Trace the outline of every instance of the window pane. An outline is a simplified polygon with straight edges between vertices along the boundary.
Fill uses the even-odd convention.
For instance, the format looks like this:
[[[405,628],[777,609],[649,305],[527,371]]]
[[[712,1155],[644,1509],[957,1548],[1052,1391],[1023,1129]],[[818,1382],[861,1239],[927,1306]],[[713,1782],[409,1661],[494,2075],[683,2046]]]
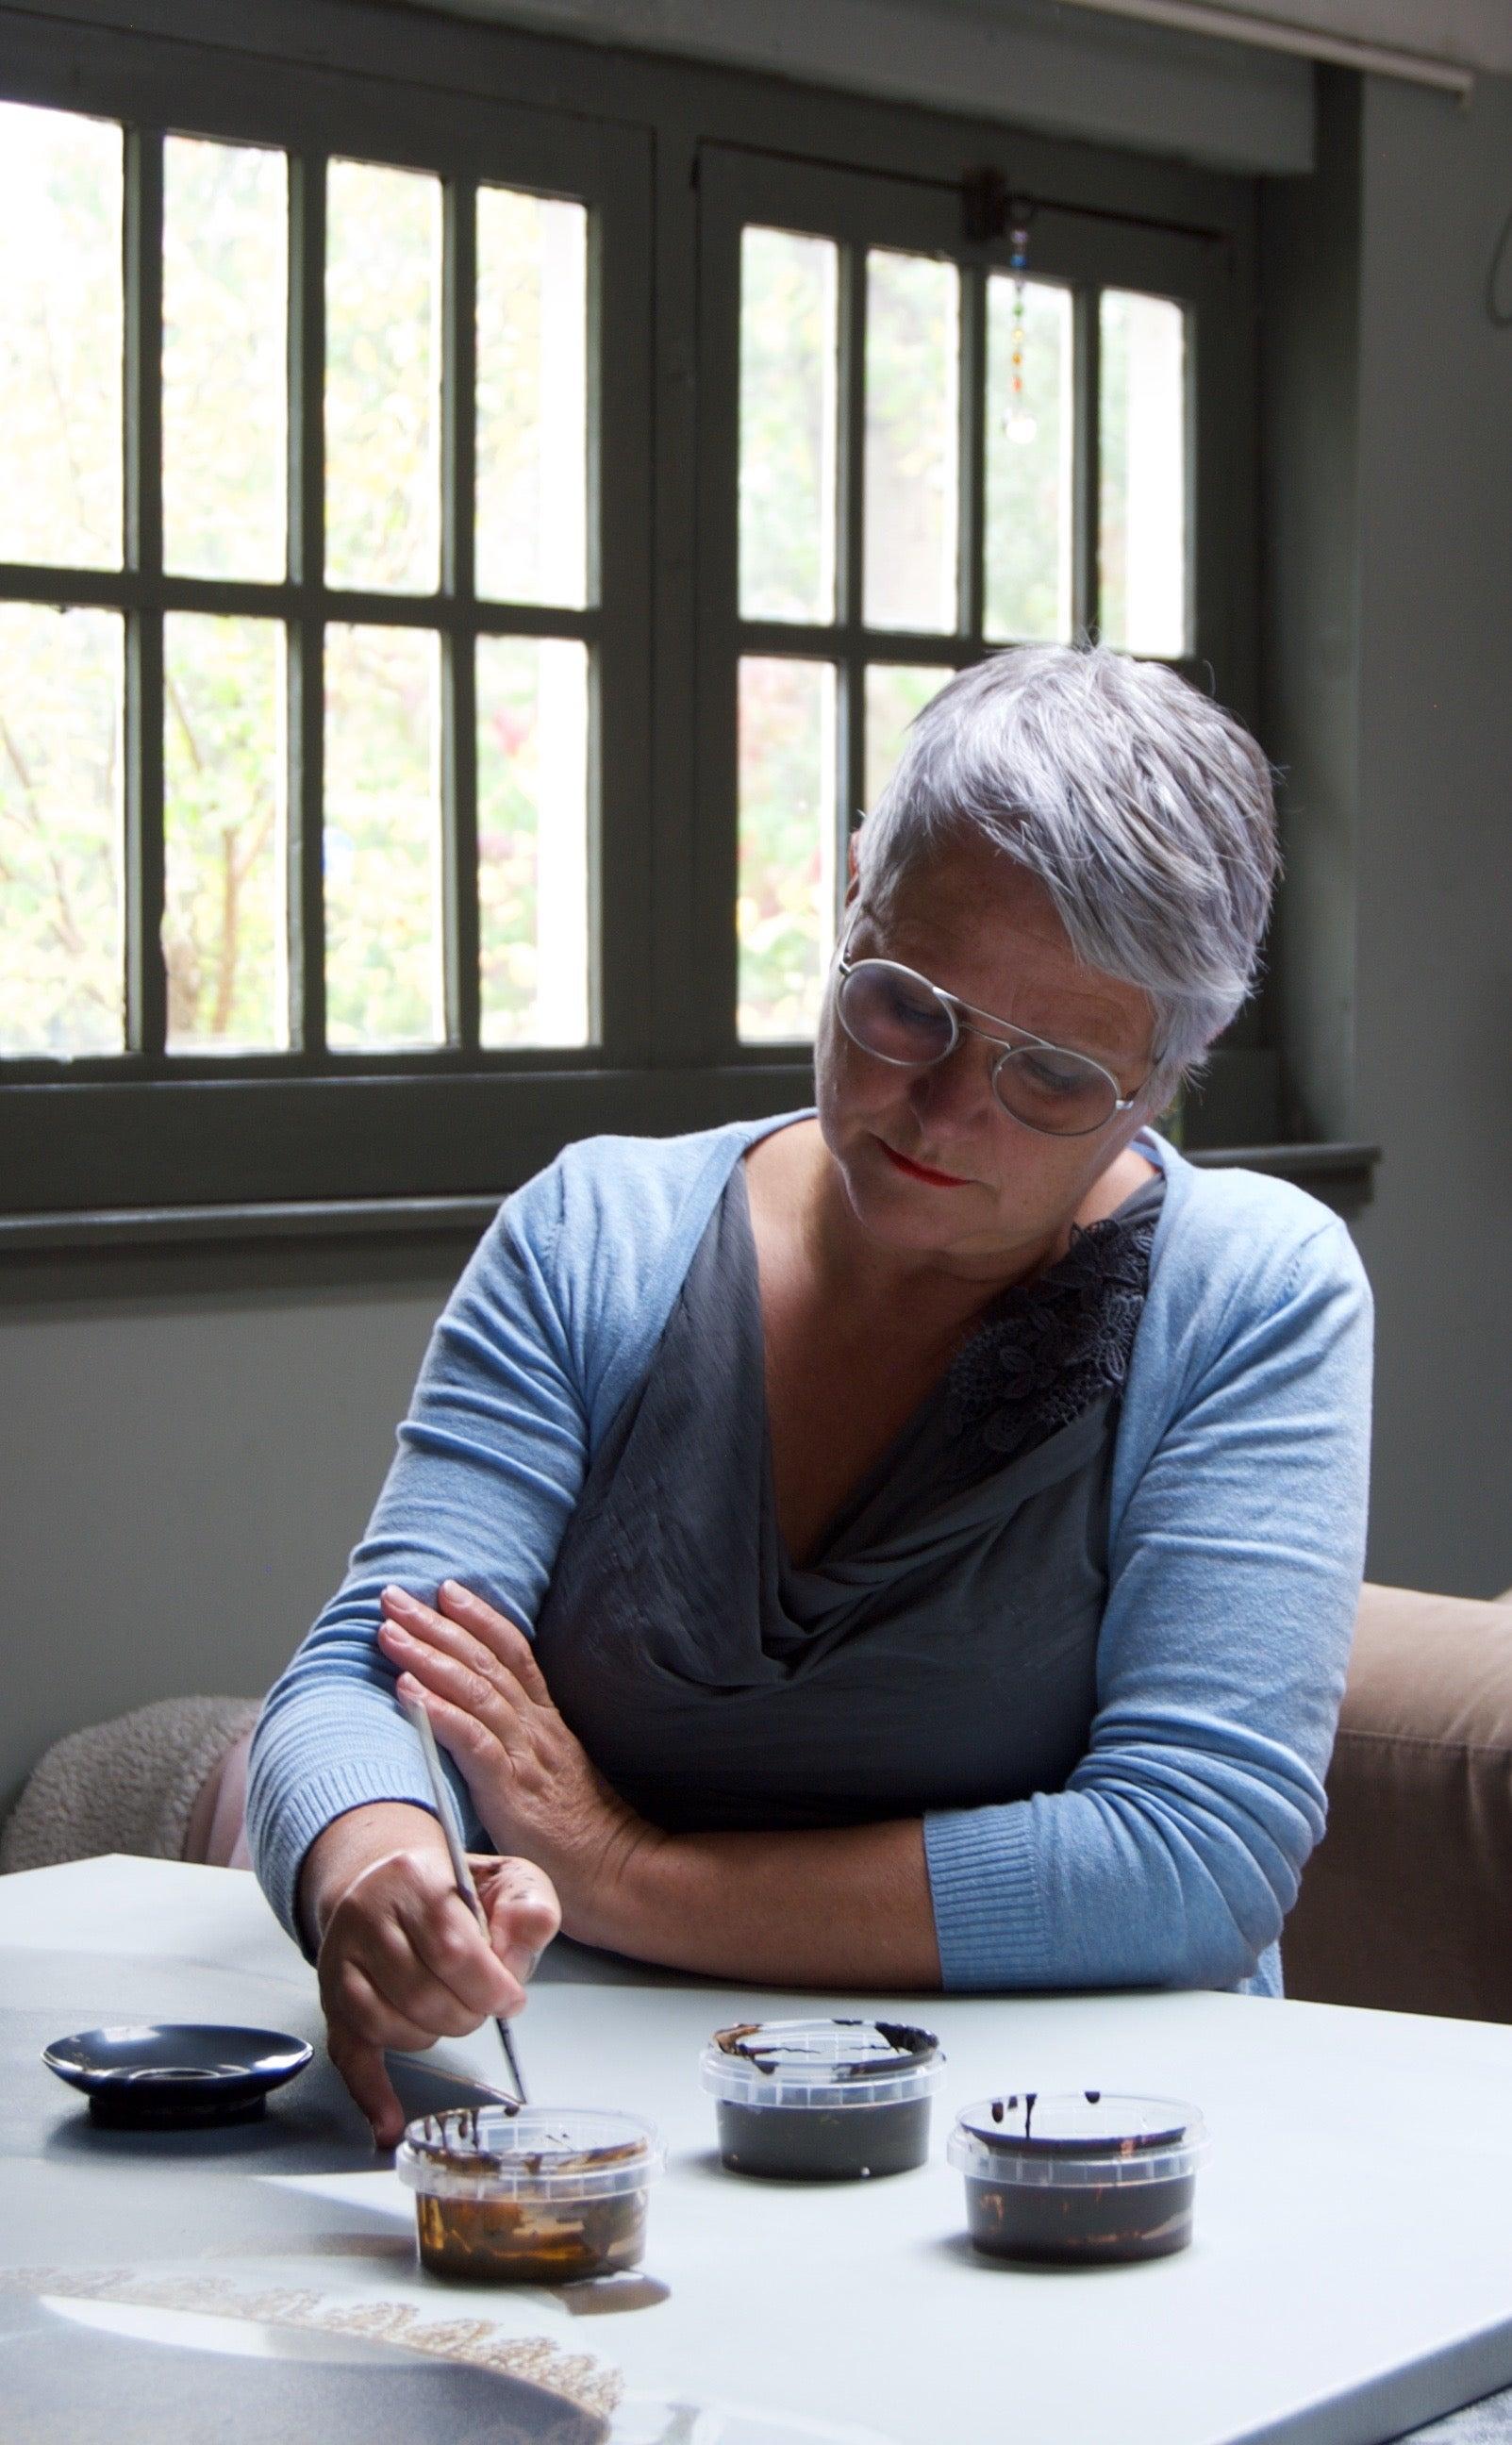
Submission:
[[[430,632],[335,625],[326,632],[326,809],[324,845],[328,1042],[335,1049],[432,1045],[444,1041],[439,769],[439,640]]]
[[[738,736],[738,1035],[743,1041],[812,1038],[824,978],[833,947],[835,905],[835,671],[829,663],[747,657],[740,663]]]
[[[288,1043],[284,723],[284,630],[275,622],[170,613],[164,632],[164,821],[165,901],[162,939],[168,988],[167,1045],[170,1051],[217,1053],[284,1048]]]
[[[0,560],[119,569],[122,555],[122,135],[120,126],[62,113],[0,103],[0,430],[5,436],[5,480],[0,485]]]
[[[326,440],[327,578],[335,586],[428,592],[438,587],[439,569],[439,417],[442,197],[438,180],[423,175],[339,159],[330,164],[327,212]]]
[[[120,1053],[124,1046],[121,717],[123,675],[121,621],[114,612],[0,604],[0,880],[3,884],[4,955],[0,959],[0,1054],[59,1056]]]
[[[995,274],[988,281],[984,616],[986,634],[999,640],[1068,642],[1073,629],[1073,319],[1071,291],[1048,283],[1025,282],[1020,342],[1012,277]]]
[[[172,137],[165,142],[163,273],[163,504],[165,565],[187,573],[277,581],[286,573],[287,166],[282,153]]]
[[[477,195],[476,406],[476,581],[479,593],[495,600],[581,606],[586,600],[587,409],[587,214],[581,206],[484,186]]]
[[[1186,497],[1185,313],[1170,300],[1109,289],[1100,300],[1100,450],[1099,625],[1105,642],[1123,650],[1150,655],[1179,656],[1188,649]]]
[[[872,251],[868,257],[866,374],[865,523],[865,617],[868,625],[923,630],[954,630],[957,621],[959,276],[953,265],[887,251]]]
[[[586,649],[575,642],[479,638],[476,666],[481,1039],[485,1045],[582,1045],[589,1038],[587,786],[588,661]]]
[[[740,317],[739,595],[744,617],[827,623],[834,618],[835,474],[837,351],[837,248],[830,240],[752,226],[742,233]]]
[[[865,740],[867,811],[874,809],[900,753],[908,724],[943,686],[951,674],[940,668],[872,664],[866,669]]]

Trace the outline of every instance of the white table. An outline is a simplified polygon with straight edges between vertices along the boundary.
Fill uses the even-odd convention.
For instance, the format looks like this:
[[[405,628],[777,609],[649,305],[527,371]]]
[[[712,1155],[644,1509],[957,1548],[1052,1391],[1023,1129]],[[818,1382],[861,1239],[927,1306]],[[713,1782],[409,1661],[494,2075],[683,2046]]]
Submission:
[[[373,2352],[353,2326],[430,2347],[421,2374],[474,2386],[467,2401],[434,2392],[425,2417],[433,2445],[474,2435],[478,2357],[558,2382],[570,2358],[581,2400],[620,2403],[609,2418],[548,2415],[532,2387],[492,2437],[611,2438],[621,2445],[1374,2445],[1512,2380],[1512,2028],[1200,1994],[943,2001],[751,1995],[696,1982],[612,1979],[590,1956],[552,1955],[519,2031],[526,2073],[539,2101],[620,2104],[658,2121],[670,2161],[653,2195],[645,2286],[463,2292],[417,2272],[411,2206],[322,2061],[271,2105],[265,2124],[168,2138],[101,2132],[34,2058],[46,2036],[134,2017],[240,2020],[317,2035],[314,1979],[245,1875],[119,1858],[0,1879],[0,2312],[24,2302],[37,2335],[75,2335],[81,2353],[165,2338],[212,2353],[300,2354],[289,2376],[309,2386]],[[1197,2101],[1214,2135],[1190,2251],[1143,2268],[1034,2272],[982,2263],[963,2241],[961,2184],[943,2159],[954,2106],[994,2088],[1146,2089]],[[720,2171],[696,2059],[711,2027],[791,2008],[908,2012],[939,2029],[949,2060],[930,2165],[889,2181],[812,2189],[742,2181]],[[494,2076],[497,2042],[483,2032],[432,2059]],[[383,2361],[393,2386],[415,2370],[412,2347]]]

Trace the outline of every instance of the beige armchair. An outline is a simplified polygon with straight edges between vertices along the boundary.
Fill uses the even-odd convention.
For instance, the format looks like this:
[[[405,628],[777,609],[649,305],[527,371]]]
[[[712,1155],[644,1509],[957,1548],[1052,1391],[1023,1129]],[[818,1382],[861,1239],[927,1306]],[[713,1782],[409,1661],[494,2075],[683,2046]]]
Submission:
[[[1367,1584],[1363,1595],[1337,1743],[1328,1779],[1330,1820],[1327,1837],[1311,1861],[1282,1940],[1286,1992],[1300,1999],[1512,2023],[1512,1600],[1473,1601]]]

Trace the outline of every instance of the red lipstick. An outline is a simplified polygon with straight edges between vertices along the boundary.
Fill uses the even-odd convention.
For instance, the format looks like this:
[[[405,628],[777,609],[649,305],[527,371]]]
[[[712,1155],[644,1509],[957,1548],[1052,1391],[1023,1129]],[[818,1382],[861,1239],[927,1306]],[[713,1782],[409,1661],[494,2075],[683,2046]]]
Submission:
[[[962,1178],[939,1172],[918,1164],[898,1152],[879,1138],[877,1142],[897,1168],[905,1175],[932,1185],[948,1186],[971,1185]]]

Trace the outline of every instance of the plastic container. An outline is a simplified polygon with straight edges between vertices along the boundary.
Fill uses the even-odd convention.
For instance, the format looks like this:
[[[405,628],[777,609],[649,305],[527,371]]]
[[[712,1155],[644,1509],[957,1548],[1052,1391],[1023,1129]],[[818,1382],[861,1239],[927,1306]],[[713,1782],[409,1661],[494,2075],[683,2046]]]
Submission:
[[[1090,2091],[1063,2094],[1021,2093],[979,2100],[959,2113],[946,2156],[964,2174],[968,2230],[975,2248],[988,2256],[1038,2264],[1106,2265],[1153,2259],[1180,2251],[1191,2239],[1196,2174],[1209,2152],[1205,2125],[1196,2109],[1173,2100]]]
[[[447,2279],[484,2283],[574,2281],[635,2267],[644,2255],[649,2187],[664,2159],[654,2127],[627,2114],[591,2108],[465,2108],[411,2123],[395,2156],[398,2175],[416,2194],[419,2253],[425,2268]]]
[[[943,2060],[937,2038],[925,2030],[895,2023],[817,2019],[737,2025],[717,2031],[702,2054],[701,2084],[716,2100],[720,2158],[727,2169],[740,2174],[787,2180],[838,2180],[897,2174],[919,2166],[927,2159],[931,2100],[942,2080]]]

